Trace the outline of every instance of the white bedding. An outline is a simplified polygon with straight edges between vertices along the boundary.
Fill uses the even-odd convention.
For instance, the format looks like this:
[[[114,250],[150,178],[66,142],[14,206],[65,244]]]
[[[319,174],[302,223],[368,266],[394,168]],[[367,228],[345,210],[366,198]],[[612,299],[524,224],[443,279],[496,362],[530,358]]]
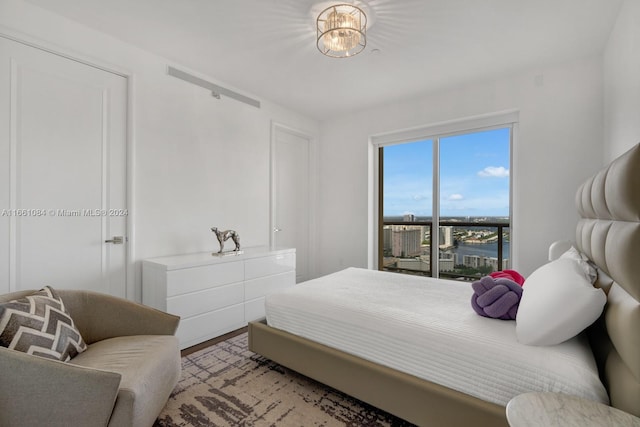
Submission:
[[[599,379],[596,365],[585,337],[580,336],[555,346],[540,347],[518,344],[515,333],[515,322],[485,318],[476,314],[469,304],[473,291],[469,283],[465,283],[353,268],[349,268],[267,296],[266,305],[267,323],[272,326],[369,360],[445,386],[499,405],[505,405],[513,396],[530,391],[550,391],[568,393],[608,404],[607,392]]]

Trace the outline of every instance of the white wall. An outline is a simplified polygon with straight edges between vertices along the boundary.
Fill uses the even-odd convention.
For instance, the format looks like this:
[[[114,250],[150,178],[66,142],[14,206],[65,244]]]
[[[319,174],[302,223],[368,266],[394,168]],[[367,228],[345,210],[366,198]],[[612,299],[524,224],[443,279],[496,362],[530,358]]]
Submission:
[[[368,162],[368,137],[376,134],[512,109],[518,109],[520,120],[512,167],[514,192],[512,244],[514,267],[526,276],[547,260],[548,244],[559,239],[573,239],[577,216],[574,201],[575,192],[579,184],[602,165],[603,101],[601,56],[596,56],[563,64],[540,68],[516,75],[427,95],[411,100],[401,101],[334,119],[321,124],[320,181],[320,273],[328,273],[349,266],[367,267],[368,250],[368,216],[372,208],[370,204]]]
[[[618,17],[607,44],[604,55],[604,60],[605,112],[605,142],[604,163],[609,162],[636,144],[640,142],[640,2],[636,0],[627,0],[623,3]]]
[[[267,245],[269,241],[269,161],[271,121],[277,121],[316,137],[319,127],[317,122],[263,100],[260,109],[226,98],[216,100],[205,90],[167,75],[166,66],[171,65],[188,70],[163,58],[18,0],[3,0],[0,6],[0,31],[78,58],[124,72],[133,77],[133,171],[134,179],[132,212],[134,216],[133,257],[136,265],[133,271],[134,292],[129,294],[140,301],[141,291],[139,260],[151,257],[183,253],[217,250],[218,244],[209,228],[213,226],[236,229],[240,234],[243,246]],[[199,75],[217,84],[242,92],[210,77]]]

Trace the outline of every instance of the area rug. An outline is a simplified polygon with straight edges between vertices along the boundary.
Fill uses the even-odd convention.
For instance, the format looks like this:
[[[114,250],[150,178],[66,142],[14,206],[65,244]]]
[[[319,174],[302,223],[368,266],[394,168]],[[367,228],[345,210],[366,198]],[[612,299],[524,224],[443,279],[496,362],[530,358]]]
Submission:
[[[227,340],[182,358],[182,376],[163,411],[153,426],[158,427],[193,426],[244,426],[248,427],[309,426],[389,426],[408,427],[413,425],[389,414],[283,367],[248,350],[247,333],[243,333]]]

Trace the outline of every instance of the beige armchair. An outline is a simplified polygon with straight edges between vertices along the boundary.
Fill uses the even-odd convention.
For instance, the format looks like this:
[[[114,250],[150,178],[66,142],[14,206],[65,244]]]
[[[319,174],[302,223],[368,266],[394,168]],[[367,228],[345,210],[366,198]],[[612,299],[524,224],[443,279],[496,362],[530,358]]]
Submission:
[[[67,362],[51,360],[0,347],[0,426],[137,426],[152,426],[157,416],[164,406],[180,375],[181,365],[178,341],[174,334],[180,321],[178,317],[132,302],[103,294],[88,291],[58,290],[58,293],[89,348]],[[28,296],[33,290],[0,295],[0,303]]]

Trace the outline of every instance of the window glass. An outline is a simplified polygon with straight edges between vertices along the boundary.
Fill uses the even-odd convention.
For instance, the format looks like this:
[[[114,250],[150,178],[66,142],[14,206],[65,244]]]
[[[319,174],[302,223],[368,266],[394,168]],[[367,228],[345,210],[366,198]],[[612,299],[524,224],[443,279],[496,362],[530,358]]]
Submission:
[[[509,268],[510,241],[509,237],[510,213],[510,161],[511,127],[500,128],[441,137],[383,147],[380,151],[382,186],[381,260],[383,269],[415,274],[433,275],[432,269],[437,259],[437,276],[471,280],[494,271]],[[434,179],[437,185],[438,197],[434,202]],[[434,145],[439,157],[434,159]]]
[[[494,217],[509,218],[510,128],[501,128],[487,131],[463,134],[439,139],[440,167],[440,217]]]
[[[397,271],[431,274],[430,260],[431,222],[433,203],[433,140],[424,140],[384,147],[382,151],[384,157],[383,180],[383,210],[384,221],[390,223],[383,226],[382,262],[386,269]]]

